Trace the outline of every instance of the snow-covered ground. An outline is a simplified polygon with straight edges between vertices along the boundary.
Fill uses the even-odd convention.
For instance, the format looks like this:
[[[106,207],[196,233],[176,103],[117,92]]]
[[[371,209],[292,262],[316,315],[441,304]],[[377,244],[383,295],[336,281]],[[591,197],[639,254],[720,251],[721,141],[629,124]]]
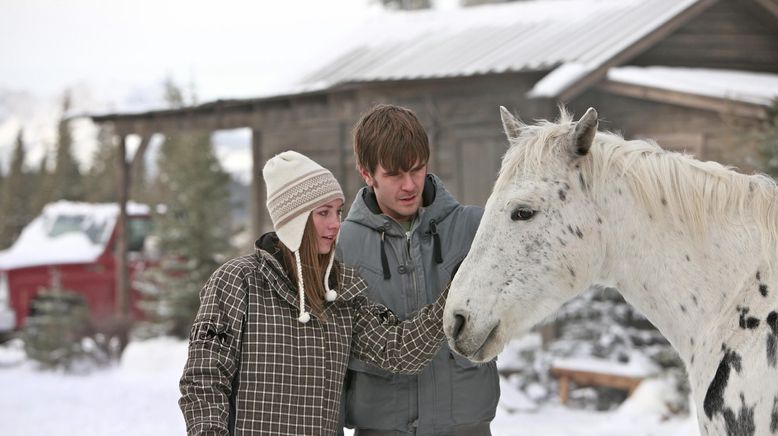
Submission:
[[[130,343],[119,366],[78,375],[37,370],[34,363],[25,358],[21,342],[14,340],[0,346],[0,433],[7,436],[52,435],[66,436],[73,435],[172,435],[185,433],[184,422],[177,405],[179,395],[177,384],[186,356],[186,343],[169,337]],[[620,408],[609,412],[598,412],[575,410],[556,404],[538,407],[527,407],[526,397],[507,382],[502,383],[501,405],[492,427],[494,436],[528,435],[559,436],[595,435],[666,436],[694,436],[698,434],[694,419],[669,416],[663,401],[667,385],[659,381],[646,381]]]

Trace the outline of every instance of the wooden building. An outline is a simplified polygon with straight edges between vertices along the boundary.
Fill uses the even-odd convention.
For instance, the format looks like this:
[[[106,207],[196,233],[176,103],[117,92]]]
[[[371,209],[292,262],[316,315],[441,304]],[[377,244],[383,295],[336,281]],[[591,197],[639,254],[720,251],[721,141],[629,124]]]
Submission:
[[[501,128],[498,107],[503,104],[525,121],[556,117],[559,102],[578,115],[591,105],[599,110],[602,128],[620,132],[626,137],[651,137],[667,148],[685,149],[702,158],[747,168],[753,147],[742,133],[765,121],[773,98],[778,97],[778,0],[537,0],[454,10],[399,13],[355,36],[354,45],[302,80],[296,91],[268,97],[236,100],[219,100],[183,109],[91,116],[97,124],[110,123],[121,137],[138,133],[147,145],[150,134],[189,129],[215,130],[248,127],[253,131],[253,226],[256,233],[269,229],[260,170],[266,159],[287,148],[304,152],[333,171],[350,199],[363,184],[354,168],[350,131],[362,112],[380,101],[414,108],[428,130],[432,149],[430,168],[463,203],[485,204],[507,145]],[[120,168],[127,173],[131,164],[122,161]]]

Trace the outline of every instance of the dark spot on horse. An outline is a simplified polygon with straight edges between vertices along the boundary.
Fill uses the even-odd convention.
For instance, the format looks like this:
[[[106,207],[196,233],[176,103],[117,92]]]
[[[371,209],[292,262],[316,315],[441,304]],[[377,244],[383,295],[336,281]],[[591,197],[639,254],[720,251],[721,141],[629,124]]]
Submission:
[[[469,307],[471,299],[469,297],[466,301],[465,305],[467,306],[465,307]]]
[[[584,192],[588,190],[587,185],[584,179],[582,172],[579,171],[578,174],[579,181],[581,188]]]
[[[778,432],[778,396],[777,394],[774,398],[774,402],[771,414],[771,417],[770,430],[773,434],[774,433]]]
[[[621,188],[617,188],[617,192],[620,196],[621,195],[623,194]]]
[[[740,316],[739,323],[741,329],[747,329],[752,330],[759,327],[759,320],[751,316],[745,316],[752,310],[746,307],[737,306],[737,310],[740,312]]]
[[[649,220],[653,221],[653,215],[649,213],[648,216]]]
[[[543,177],[542,179],[541,177],[542,182],[547,182],[549,181],[547,177]]]
[[[557,237],[558,240],[563,247],[567,245],[565,241],[560,237]]]
[[[692,299],[694,304],[697,306],[699,306],[698,300],[696,296],[694,295],[692,295]]]
[[[690,257],[687,253],[687,255],[685,255],[685,257],[687,261],[691,261]]]
[[[740,328],[745,329],[755,329],[760,324],[760,320],[754,317],[746,316],[750,310],[748,307],[742,307],[738,305],[737,309],[740,313],[739,320],[739,324]]]
[[[687,311],[686,307],[682,304],[679,304],[680,308],[683,313],[686,313]]]
[[[567,225],[567,227],[568,231],[572,234],[576,234],[575,233],[572,227],[570,226],[572,225]]]
[[[759,290],[760,294],[764,297],[767,297],[768,293],[768,286],[765,284],[760,284],[759,286]]]
[[[602,219],[598,216],[597,218],[597,222],[598,224],[602,224],[603,223]]]
[[[576,231],[575,233],[578,237],[579,239],[583,239],[583,234],[580,228],[576,227]]]
[[[757,281],[761,281],[761,275],[760,271],[757,271],[756,274],[756,279]]]
[[[723,415],[727,432],[727,435],[746,436],[751,436],[755,434],[754,413],[753,407],[746,407],[745,400],[743,395],[741,392],[741,407],[736,417],[731,408],[727,407],[723,412]]]
[[[766,321],[771,330],[768,334],[766,352],[769,366],[776,367],[776,357],[778,345],[778,314],[773,310],[768,316]]]
[[[693,346],[694,346],[695,342],[693,337],[691,338],[690,339],[690,345]]]
[[[704,399],[703,406],[706,415],[710,420],[717,413],[722,412],[724,405],[724,400],[723,395],[728,382],[731,370],[734,367],[738,373],[740,370],[740,356],[735,352],[727,348],[725,344],[721,344],[725,355],[721,359],[713,379],[708,388]]]
[[[694,363],[695,357],[694,353],[692,353],[690,361],[691,365],[692,364]]]
[[[667,206],[668,203],[667,202],[666,198],[662,197],[661,200],[661,202],[663,206]]]
[[[773,334],[777,336],[778,336],[778,313],[775,312],[777,311],[771,311],[768,315],[767,319],[767,323],[768,325],[771,329]]]
[[[756,186],[754,182],[749,182],[749,192],[753,193],[755,189],[755,185]]]
[[[569,266],[568,265],[568,270],[573,278],[574,277],[576,276],[574,269]]]
[[[558,194],[561,201],[565,201],[566,199],[566,195],[564,190],[560,189],[559,188]]]

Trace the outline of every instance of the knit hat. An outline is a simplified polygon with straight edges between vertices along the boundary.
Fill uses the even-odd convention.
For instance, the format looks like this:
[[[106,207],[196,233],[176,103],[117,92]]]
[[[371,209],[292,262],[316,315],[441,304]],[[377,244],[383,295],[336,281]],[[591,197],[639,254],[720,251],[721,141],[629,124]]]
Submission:
[[[304,286],[301,261],[299,251],[306,223],[311,212],[318,207],[336,199],[345,200],[341,187],[331,172],[302,154],[292,151],[285,151],[268,160],[263,169],[263,176],[267,190],[267,207],[277,235],[283,244],[295,254],[300,303],[300,311],[299,322],[307,323],[311,315],[304,309]],[[324,279],[325,297],[326,301],[334,301],[337,296],[336,292],[329,288],[329,278],[335,254],[332,248]]]

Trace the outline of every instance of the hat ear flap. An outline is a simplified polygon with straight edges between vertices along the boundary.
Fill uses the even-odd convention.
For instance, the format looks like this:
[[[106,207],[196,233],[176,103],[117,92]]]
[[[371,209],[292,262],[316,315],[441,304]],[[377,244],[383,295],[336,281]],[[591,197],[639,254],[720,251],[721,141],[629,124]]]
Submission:
[[[306,213],[303,213],[293,218],[287,222],[276,226],[276,234],[281,241],[290,251],[297,252],[300,248],[304,232],[310,212]]]

